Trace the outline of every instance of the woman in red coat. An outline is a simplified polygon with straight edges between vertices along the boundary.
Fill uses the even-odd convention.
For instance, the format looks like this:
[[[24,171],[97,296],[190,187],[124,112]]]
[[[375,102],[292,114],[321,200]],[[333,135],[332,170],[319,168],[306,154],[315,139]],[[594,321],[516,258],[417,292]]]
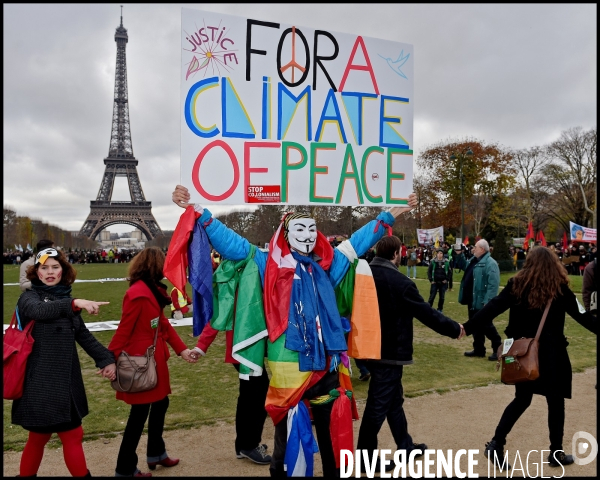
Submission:
[[[171,346],[176,353],[190,363],[197,361],[170,324],[163,311],[164,307],[171,303],[166,286],[162,284],[165,255],[158,247],[148,247],[134,257],[129,267],[130,287],[124,296],[121,321],[108,347],[117,358],[124,349],[129,355],[144,355],[148,347],[153,344],[156,328],[159,328],[154,357],[156,361],[157,376],[158,380],[156,387],[148,391],[133,393],[117,392],[116,398],[132,406],[124,433],[117,461],[115,476],[151,476],[151,473],[142,473],[137,467],[138,458],[136,451],[146,421],[149,416],[148,429],[147,462],[150,469],[154,470],[158,464],[169,468],[179,463],[179,459],[169,459],[162,436],[166,412],[169,404],[168,396],[171,392],[167,362],[170,356],[167,343]]]

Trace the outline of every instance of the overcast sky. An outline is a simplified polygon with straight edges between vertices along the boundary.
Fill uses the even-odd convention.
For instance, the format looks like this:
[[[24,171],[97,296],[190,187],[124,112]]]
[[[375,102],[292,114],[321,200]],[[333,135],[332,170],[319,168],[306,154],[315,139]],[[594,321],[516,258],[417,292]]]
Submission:
[[[597,8],[596,4],[496,5],[327,4],[309,5],[189,4],[185,7],[390,40],[413,44],[415,60],[414,158],[427,147],[440,141],[473,138],[515,149],[550,143],[568,128],[579,126],[589,129],[597,124]],[[97,195],[109,146],[116,59],[115,28],[119,25],[120,5],[28,5],[4,4],[4,204],[15,208],[18,214],[33,216],[68,230],[80,230]],[[181,4],[157,5],[123,4],[124,25],[128,30],[127,59],[131,132],[135,157],[139,160],[138,171],[146,198],[152,202],[154,215],[163,230],[173,230],[182,211],[171,202],[171,192],[179,180],[180,123],[180,38]],[[126,179],[117,179],[114,200],[126,200]],[[110,231],[131,232],[131,226],[108,227]]]

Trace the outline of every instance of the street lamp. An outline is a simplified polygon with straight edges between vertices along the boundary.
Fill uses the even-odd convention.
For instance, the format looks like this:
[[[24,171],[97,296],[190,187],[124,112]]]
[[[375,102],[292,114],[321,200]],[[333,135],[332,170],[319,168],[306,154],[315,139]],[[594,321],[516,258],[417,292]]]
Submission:
[[[463,161],[466,155],[467,156],[471,157],[473,154],[472,150],[469,147],[466,152],[462,153],[453,153],[450,157],[451,160],[459,159],[459,175],[460,179],[461,201],[461,241],[464,242],[464,205],[464,185],[465,181],[464,176],[462,171]]]

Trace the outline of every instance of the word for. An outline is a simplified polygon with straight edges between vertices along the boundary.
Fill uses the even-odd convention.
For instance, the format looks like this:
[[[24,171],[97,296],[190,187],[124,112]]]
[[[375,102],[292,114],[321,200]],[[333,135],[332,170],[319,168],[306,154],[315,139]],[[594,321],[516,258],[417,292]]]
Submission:
[[[312,89],[317,90],[317,66],[321,69],[328,81],[331,88],[335,91],[343,89],[349,74],[352,70],[359,71],[365,71],[369,73],[375,94],[379,94],[378,86],[367,49],[361,36],[357,36],[348,60],[338,89],[332,80],[324,65],[323,61],[332,61],[337,58],[339,51],[339,45],[334,35],[324,30],[315,30],[313,40],[312,50],[313,54],[312,62],[313,76]],[[309,73],[311,65],[310,46],[303,32],[295,26],[282,31],[278,44],[276,58],[278,76],[284,84],[291,87],[299,86],[305,81]],[[267,55],[267,51],[252,48],[252,37],[253,29],[260,27],[276,29],[280,29],[280,23],[266,22],[248,19],[246,37],[246,81],[251,81],[251,63],[252,55]],[[282,66],[282,50],[286,37],[292,34],[292,61]],[[295,35],[299,37],[305,52],[305,65],[300,65],[295,62]],[[323,41],[326,38],[334,49],[334,54],[321,56],[318,52],[319,40]],[[354,61],[359,47],[367,65],[355,64]],[[288,80],[283,74],[292,67],[292,82]],[[294,72],[295,68],[303,73],[298,80],[294,80]]]

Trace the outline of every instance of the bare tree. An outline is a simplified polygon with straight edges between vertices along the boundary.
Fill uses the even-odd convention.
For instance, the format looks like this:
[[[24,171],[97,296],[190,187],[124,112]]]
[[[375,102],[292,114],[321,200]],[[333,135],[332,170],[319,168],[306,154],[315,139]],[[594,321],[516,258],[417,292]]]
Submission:
[[[597,206],[595,200],[597,196],[597,186],[596,182],[597,160],[596,152],[597,144],[597,128],[595,127],[585,132],[582,127],[576,127],[562,132],[560,138],[547,147],[547,154],[558,164],[565,167],[571,174],[576,187],[580,190],[584,209],[592,216],[593,228],[597,228]],[[588,201],[590,187],[594,189],[593,202]]]

